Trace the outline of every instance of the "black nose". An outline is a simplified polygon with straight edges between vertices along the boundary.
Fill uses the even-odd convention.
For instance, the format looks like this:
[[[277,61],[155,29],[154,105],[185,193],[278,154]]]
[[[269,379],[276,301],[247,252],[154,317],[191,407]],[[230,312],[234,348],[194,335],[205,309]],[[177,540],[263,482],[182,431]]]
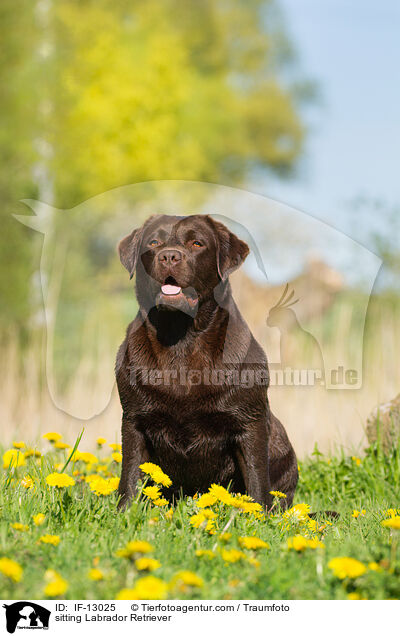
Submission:
[[[163,265],[167,265],[172,266],[178,264],[182,259],[182,255],[180,251],[171,249],[165,249],[160,251],[158,255],[158,261]]]

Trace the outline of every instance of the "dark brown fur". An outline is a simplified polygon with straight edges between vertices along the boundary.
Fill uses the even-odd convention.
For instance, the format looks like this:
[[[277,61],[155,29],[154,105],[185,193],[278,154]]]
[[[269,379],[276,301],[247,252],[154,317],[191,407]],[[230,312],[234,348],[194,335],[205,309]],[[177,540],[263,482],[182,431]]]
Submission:
[[[267,394],[268,368],[265,354],[250,332],[231,295],[229,274],[243,262],[249,251],[248,246],[220,223],[207,216],[173,217],[153,216],[140,228],[121,241],[119,247],[121,261],[132,276],[136,271],[136,290],[140,309],[130,326],[117,355],[116,376],[123,413],[122,430],[122,473],[119,489],[121,505],[126,505],[135,492],[137,480],[143,477],[139,465],[147,460],[158,464],[172,478],[173,486],[164,492],[169,497],[206,491],[213,482],[230,487],[233,492],[246,493],[267,508],[273,502],[269,490],[281,490],[287,495],[286,504],[291,505],[298,477],[296,456],[282,425],[270,410]],[[265,381],[248,388],[227,382],[219,384],[187,379],[181,383],[172,377],[170,383],[149,384],[142,378],[147,369],[180,373],[182,368],[198,370],[242,371],[248,369],[259,372]],[[184,290],[176,297],[167,298],[159,291],[168,278]]]

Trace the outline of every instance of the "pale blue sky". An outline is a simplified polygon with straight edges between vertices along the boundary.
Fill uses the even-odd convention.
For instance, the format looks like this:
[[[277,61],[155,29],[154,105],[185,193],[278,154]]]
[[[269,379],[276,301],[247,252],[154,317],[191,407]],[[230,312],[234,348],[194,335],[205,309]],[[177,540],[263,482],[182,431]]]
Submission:
[[[400,71],[400,0],[279,0],[285,14],[287,27],[298,52],[300,67],[304,74],[317,82],[322,98],[320,106],[312,108],[308,116],[312,128],[297,179],[286,182],[279,180],[256,187],[260,191],[328,222],[357,240],[365,238],[365,224],[372,222],[360,212],[358,219],[349,213],[347,201],[360,195],[381,199],[389,205],[400,205]]]

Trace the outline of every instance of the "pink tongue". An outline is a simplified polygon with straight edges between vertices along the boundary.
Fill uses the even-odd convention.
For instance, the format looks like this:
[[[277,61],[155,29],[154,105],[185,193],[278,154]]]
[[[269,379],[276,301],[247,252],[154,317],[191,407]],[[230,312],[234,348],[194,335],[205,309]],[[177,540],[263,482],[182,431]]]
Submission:
[[[166,284],[168,285],[163,285],[161,288],[162,293],[168,295],[176,295],[180,293],[181,291],[181,287],[176,286]]]

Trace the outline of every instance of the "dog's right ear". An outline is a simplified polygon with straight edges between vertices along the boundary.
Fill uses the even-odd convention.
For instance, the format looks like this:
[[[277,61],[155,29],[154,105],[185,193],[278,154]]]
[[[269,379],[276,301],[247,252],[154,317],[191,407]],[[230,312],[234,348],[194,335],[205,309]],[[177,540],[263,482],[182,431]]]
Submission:
[[[117,248],[119,253],[120,260],[123,265],[128,271],[130,275],[131,280],[136,269],[140,248],[143,230],[140,228],[134,230],[120,241]]]

